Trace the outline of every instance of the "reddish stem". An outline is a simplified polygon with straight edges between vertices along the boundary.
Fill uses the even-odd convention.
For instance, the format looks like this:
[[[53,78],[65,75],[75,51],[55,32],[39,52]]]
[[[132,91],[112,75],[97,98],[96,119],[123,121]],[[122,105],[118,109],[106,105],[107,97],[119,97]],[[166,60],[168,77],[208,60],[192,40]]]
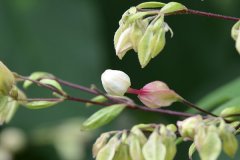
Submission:
[[[141,92],[141,90],[130,88],[128,88],[127,93],[139,95]]]

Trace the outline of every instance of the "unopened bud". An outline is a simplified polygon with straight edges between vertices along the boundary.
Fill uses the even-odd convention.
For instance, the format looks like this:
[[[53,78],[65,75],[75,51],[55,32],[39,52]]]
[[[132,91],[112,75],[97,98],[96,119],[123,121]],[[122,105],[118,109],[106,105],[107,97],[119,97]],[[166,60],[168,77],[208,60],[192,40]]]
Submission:
[[[232,28],[231,34],[233,39],[236,41],[236,48],[240,55],[240,21],[238,21]]]
[[[10,90],[11,90],[15,83],[15,79],[11,71],[0,61],[0,95],[8,95]]]
[[[102,74],[101,78],[103,86],[106,92],[111,95],[118,96],[123,96],[127,91],[131,84],[129,76],[125,73],[121,71],[117,70],[112,70],[108,69]]]
[[[149,83],[146,85],[141,89],[139,94],[138,97],[142,103],[146,105],[147,107],[152,108],[166,107],[171,105],[173,103],[181,99],[181,97],[172,90],[164,83],[160,81],[156,81]]]
[[[177,124],[177,125],[179,129],[179,131],[182,137],[186,139],[193,139],[196,133],[196,129],[199,125],[200,124],[201,124],[203,120],[201,116],[199,115],[192,117],[186,119],[182,121],[178,121]]]

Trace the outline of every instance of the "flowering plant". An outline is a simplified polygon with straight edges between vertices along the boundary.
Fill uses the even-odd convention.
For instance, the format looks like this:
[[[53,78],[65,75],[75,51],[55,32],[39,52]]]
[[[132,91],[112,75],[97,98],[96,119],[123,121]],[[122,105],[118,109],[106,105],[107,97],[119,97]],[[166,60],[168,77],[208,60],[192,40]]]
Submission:
[[[191,142],[189,149],[189,159],[192,159],[192,155],[197,151],[202,160],[217,160],[222,151],[227,155],[232,158],[236,155],[238,148],[238,141],[236,137],[240,132],[240,113],[239,92],[235,100],[220,106],[216,105],[202,106],[195,105],[184,98],[165,83],[158,80],[148,83],[139,89],[132,88],[136,82],[132,82],[127,74],[122,71],[108,69],[103,72],[101,78],[103,87],[106,92],[101,91],[95,86],[87,87],[69,82],[61,79],[51,73],[41,72],[35,72],[28,76],[23,76],[17,73],[11,71],[0,61],[0,124],[9,122],[14,114],[19,105],[32,109],[41,109],[50,107],[58,104],[64,101],[74,101],[84,103],[88,106],[94,105],[98,105],[103,107],[92,115],[82,123],[81,129],[85,131],[90,131],[96,129],[109,123],[126,109],[140,110],[146,112],[152,112],[185,118],[180,120],[173,124],[154,123],[148,124],[138,124],[129,129],[115,131],[111,131],[104,133],[98,138],[93,146],[93,157],[99,160],[173,160],[176,155],[178,145],[187,141]],[[228,20],[236,21],[231,32],[232,37],[235,41],[237,50],[240,54],[240,19],[235,17],[230,17],[188,9],[186,6],[176,2],[165,3],[157,2],[146,2],[130,8],[123,14],[119,23],[119,27],[114,36],[114,44],[117,56],[122,59],[129,50],[133,49],[137,54],[141,68],[145,68],[151,60],[160,54],[166,44],[166,34],[169,31],[173,37],[173,31],[165,20],[167,16],[179,14],[192,14]],[[22,91],[28,89],[31,85],[36,85],[44,88],[52,92],[53,98],[31,98]],[[64,87],[68,87],[88,93],[92,95],[92,99],[79,98],[66,91]],[[190,110],[184,112],[166,108],[174,103],[181,103],[190,108],[195,110],[195,113]],[[134,95],[140,100],[137,104],[129,95]],[[19,89],[18,83],[23,83],[23,89]],[[230,87],[235,87],[237,82],[234,82]],[[227,88],[222,90],[227,93]],[[140,101],[143,105],[139,105]]]

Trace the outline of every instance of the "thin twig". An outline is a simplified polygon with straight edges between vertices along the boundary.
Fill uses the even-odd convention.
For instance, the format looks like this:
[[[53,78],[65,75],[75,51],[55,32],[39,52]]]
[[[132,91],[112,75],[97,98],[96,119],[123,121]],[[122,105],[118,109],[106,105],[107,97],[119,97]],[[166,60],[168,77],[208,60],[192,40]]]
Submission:
[[[236,17],[222,15],[208,12],[201,11],[190,9],[186,9],[188,10],[183,10],[179,11],[166,14],[167,16],[171,15],[186,14],[190,14],[194,15],[203,16],[207,17],[220,19],[234,21],[239,21],[240,19],[240,18]],[[160,9],[138,9],[138,11],[143,12],[152,12],[153,14],[156,13],[154,14],[159,14]]]
[[[184,99],[182,99],[181,102],[186,105],[199,111],[208,115],[210,115],[214,117],[218,117],[218,116],[201,108],[190,102]]]

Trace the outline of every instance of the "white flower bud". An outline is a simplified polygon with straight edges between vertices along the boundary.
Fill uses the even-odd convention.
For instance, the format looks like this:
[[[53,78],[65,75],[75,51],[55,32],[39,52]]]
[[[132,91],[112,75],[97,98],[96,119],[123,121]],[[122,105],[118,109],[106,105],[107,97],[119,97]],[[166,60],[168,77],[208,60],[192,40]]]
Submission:
[[[111,95],[119,96],[123,96],[127,91],[131,84],[129,76],[123,72],[118,70],[114,70],[108,69],[101,75],[101,78],[102,84],[106,92]]]

